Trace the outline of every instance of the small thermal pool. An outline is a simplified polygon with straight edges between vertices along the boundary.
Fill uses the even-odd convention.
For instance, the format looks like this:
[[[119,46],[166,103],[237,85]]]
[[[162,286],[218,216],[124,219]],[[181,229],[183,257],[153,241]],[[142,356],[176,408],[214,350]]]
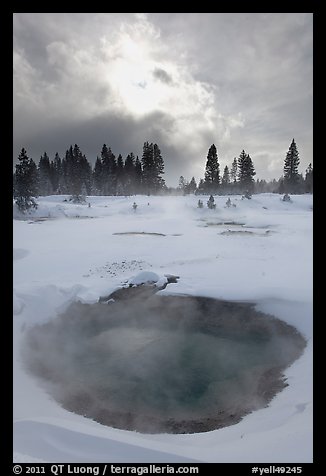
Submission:
[[[252,304],[224,301],[199,297],[158,295],[144,292],[138,295],[133,287],[129,298],[107,303],[85,304],[78,302],[71,304],[66,311],[48,323],[31,328],[27,333],[23,348],[23,357],[29,371],[38,377],[50,395],[66,409],[112,427],[149,433],[191,433],[208,431],[239,422],[244,415],[267,405],[274,395],[286,386],[283,374],[284,369],[300,356],[305,346],[305,341],[295,328],[275,318],[256,311]]]

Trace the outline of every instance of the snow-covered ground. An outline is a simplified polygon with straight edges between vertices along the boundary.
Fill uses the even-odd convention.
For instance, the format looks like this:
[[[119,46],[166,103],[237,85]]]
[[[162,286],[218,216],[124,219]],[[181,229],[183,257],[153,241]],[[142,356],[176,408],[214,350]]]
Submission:
[[[249,200],[236,196],[230,198],[237,207],[225,208],[226,197],[216,197],[217,210],[209,210],[206,205],[207,197],[88,197],[91,206],[70,204],[63,196],[40,197],[38,210],[21,220],[14,208],[14,461],[19,462],[190,462],[312,462],[312,195],[292,196],[293,203],[282,202],[277,194],[260,194]],[[296,327],[308,341],[303,355],[286,372],[288,386],[274,398],[268,407],[248,415],[238,424],[206,433],[182,435],[161,434],[149,435],[110,428],[63,409],[48,395],[34,378],[26,373],[21,362],[20,347],[24,333],[29,326],[52,319],[72,301],[95,302],[126,282],[138,282],[139,273],[145,271],[156,273],[163,283],[165,273],[180,276],[178,283],[168,285],[162,293],[188,294],[234,300],[256,302],[258,309],[272,314]],[[205,208],[197,209],[198,198],[203,200]],[[135,212],[132,207],[134,200],[138,206]]]

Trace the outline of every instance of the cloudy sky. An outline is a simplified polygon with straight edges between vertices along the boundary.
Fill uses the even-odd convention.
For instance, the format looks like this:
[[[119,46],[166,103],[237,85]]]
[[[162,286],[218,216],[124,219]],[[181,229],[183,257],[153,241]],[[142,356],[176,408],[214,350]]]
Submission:
[[[282,175],[284,158],[293,136],[297,143],[301,161],[299,171],[304,172],[312,157],[312,13],[39,13],[15,13],[13,18],[14,110],[14,160],[23,146],[36,162],[45,150],[52,159],[57,150],[62,157],[70,144],[77,143],[90,162],[94,162],[105,142],[117,156],[120,152],[124,157],[131,151],[141,156],[144,141],[155,142],[160,146],[165,163],[165,178],[168,185],[175,186],[181,174],[190,179],[193,175],[197,180],[203,176],[208,148],[212,143],[216,144],[222,171],[243,149],[252,156],[258,178],[278,178]]]

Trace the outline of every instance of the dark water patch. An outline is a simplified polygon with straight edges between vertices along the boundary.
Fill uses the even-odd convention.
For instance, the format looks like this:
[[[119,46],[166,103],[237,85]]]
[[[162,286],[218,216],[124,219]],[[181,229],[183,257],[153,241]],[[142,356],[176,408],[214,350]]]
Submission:
[[[234,221],[223,221],[221,222],[207,222],[205,226],[245,226],[245,223],[238,222]]]
[[[83,215],[67,215],[65,216],[69,219],[80,219],[78,220],[87,219],[91,219],[98,218],[98,217]]]
[[[14,248],[13,251],[13,261],[22,259],[24,258],[30,253],[29,250],[21,248]]]
[[[28,221],[29,219],[28,224],[37,224],[42,223],[49,220],[54,220],[54,217],[30,217],[29,216]]]
[[[244,415],[267,405],[273,396],[286,386],[283,370],[301,355],[306,343],[295,328],[275,318],[256,311],[252,304],[186,296],[163,296],[155,294],[144,286],[138,288],[125,288],[123,295],[108,303],[85,304],[78,302],[71,304],[64,314],[45,324],[36,326],[28,331],[23,348],[23,359],[28,369],[41,379],[47,390],[64,408],[113,427],[150,433],[188,433],[208,431],[239,422]]]
[[[147,236],[145,235],[152,236],[166,236],[165,234],[152,232],[115,232],[117,233],[113,233],[113,235],[131,235],[136,235]]]
[[[225,235],[229,236],[232,235],[251,236],[261,236],[265,237],[270,235],[271,233],[271,231],[270,230],[266,230],[264,233],[251,231],[245,230],[229,230],[229,229],[220,233],[220,235]]]

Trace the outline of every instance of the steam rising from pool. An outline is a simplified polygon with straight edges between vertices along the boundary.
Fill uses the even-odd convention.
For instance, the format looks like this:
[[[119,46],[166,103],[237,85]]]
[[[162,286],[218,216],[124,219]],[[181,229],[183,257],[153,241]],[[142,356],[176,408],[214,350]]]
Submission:
[[[72,303],[65,313],[46,324],[37,326],[28,331],[23,348],[23,357],[29,370],[40,378],[49,393],[65,408],[109,426],[148,433],[189,433],[207,431],[236,423],[247,413],[267,405],[271,398],[286,385],[282,373],[284,369],[300,356],[305,345],[304,339],[294,328],[279,320],[256,311],[253,305],[189,296],[137,295],[134,287],[129,297],[110,303],[83,304],[79,302]]]

